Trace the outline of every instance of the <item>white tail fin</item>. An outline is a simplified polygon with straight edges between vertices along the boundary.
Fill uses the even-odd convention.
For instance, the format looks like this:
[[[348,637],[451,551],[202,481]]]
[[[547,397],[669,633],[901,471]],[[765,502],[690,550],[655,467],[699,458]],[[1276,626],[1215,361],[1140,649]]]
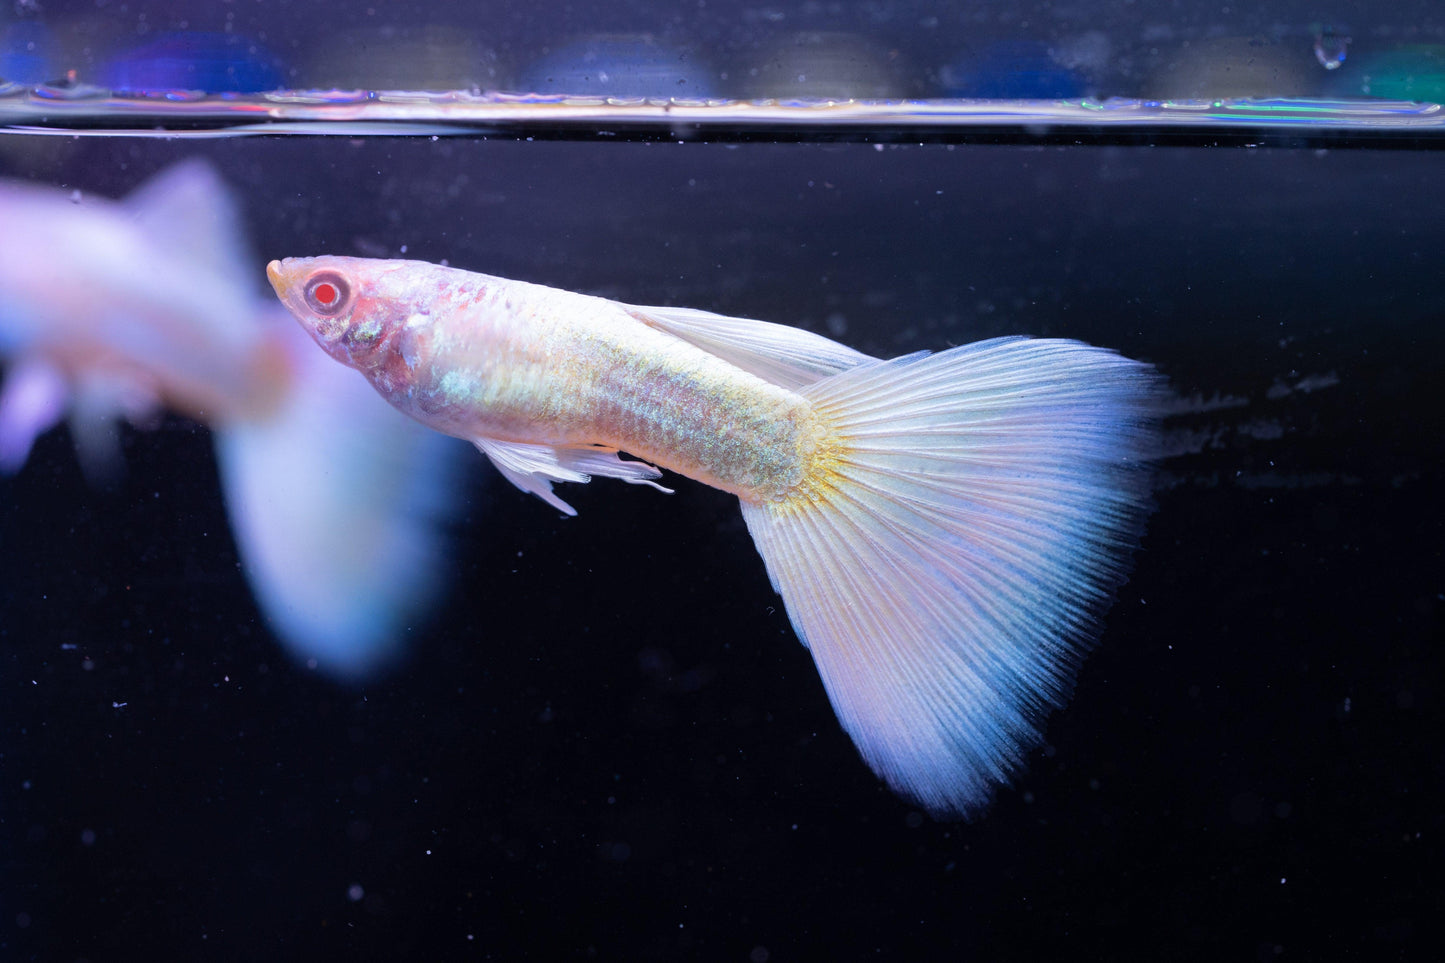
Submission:
[[[1010,338],[854,368],[802,389],[831,429],[820,475],[780,502],[742,504],[746,521],[800,637],[809,646],[840,721],[870,765],[891,787],[938,815],[965,814],[982,805],[1038,738],[1042,715],[1065,700],[1084,652],[1096,634],[1095,618],[1124,574],[1147,507],[1146,449],[1158,416],[1159,380],[1151,367],[1078,342]]]

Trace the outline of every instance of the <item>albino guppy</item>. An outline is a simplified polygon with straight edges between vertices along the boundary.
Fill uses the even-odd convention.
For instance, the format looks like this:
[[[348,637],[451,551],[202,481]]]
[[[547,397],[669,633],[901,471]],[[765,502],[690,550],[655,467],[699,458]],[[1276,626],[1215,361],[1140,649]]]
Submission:
[[[36,439],[66,417],[83,465],[94,476],[120,465],[119,418],[146,424],[170,408],[211,427],[229,514],[244,569],[260,607],[282,641],[301,659],[331,674],[357,678],[399,656],[405,629],[428,607],[441,573],[445,545],[437,521],[450,504],[451,444],[396,413],[349,374],[319,355],[273,300],[261,296],[239,213],[225,184],[207,163],[189,159],[159,173],[120,201],[16,181],[0,181],[0,355],[6,366],[0,389],[0,476],[22,469]]]
[[[1151,367],[1075,341],[1002,338],[884,362],[799,329],[677,308],[641,307],[420,262],[318,257],[270,262],[267,273],[280,298],[330,356],[362,372],[384,399],[426,425],[475,443],[513,483],[571,515],[551,485],[600,475],[649,484],[662,476],[651,462],[738,495],[747,525],[801,640],[809,647],[840,721],[870,766],[893,788],[940,816],[976,810],[1038,740],[1042,715],[1064,700],[1082,654],[1097,633],[1096,615],[1124,574],[1147,505],[1145,461],[1159,413],[1160,380]]]

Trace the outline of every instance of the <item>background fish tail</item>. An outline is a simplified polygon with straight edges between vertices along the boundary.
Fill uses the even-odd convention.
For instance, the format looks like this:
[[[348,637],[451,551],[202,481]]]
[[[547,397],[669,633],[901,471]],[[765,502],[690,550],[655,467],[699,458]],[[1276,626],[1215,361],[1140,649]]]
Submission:
[[[893,788],[938,815],[966,814],[982,805],[1038,739],[1042,716],[1066,698],[1082,655],[1096,635],[1096,617],[1124,576],[1148,506],[1146,458],[1159,412],[1161,384],[1151,367],[1077,342],[1012,338],[983,342],[935,354],[856,368],[802,389],[831,426],[832,441],[812,482],[783,502],[743,503],[745,519],[801,639],[809,646],[840,720],[871,767]]]
[[[408,625],[422,618],[442,587],[446,546],[440,520],[449,508],[457,442],[426,430],[391,408],[362,379],[314,350],[292,324],[283,329],[294,337],[298,374],[284,399],[269,416],[216,427],[215,440],[227,506],[246,573],[264,613],[292,654],[331,674],[352,680],[369,675],[399,658]]]

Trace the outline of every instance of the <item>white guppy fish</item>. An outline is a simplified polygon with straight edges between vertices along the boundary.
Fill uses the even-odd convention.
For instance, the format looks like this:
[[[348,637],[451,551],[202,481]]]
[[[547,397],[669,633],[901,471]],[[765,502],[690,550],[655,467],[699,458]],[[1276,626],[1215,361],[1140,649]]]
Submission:
[[[422,614],[440,581],[445,551],[438,523],[450,499],[449,443],[397,414],[344,371],[320,356],[259,286],[239,218],[223,182],[206,163],[193,159],[164,170],[119,203],[21,182],[0,182],[0,356],[8,362],[0,395],[0,474],[21,469],[37,437],[67,416],[82,462],[92,476],[119,466],[118,417],[145,425],[167,407],[212,427],[227,504],[243,566],[268,621],[298,657],[338,676],[357,678],[396,658],[407,626]]]
[[[329,355],[362,373],[385,400],[422,423],[475,444],[512,483],[572,515],[551,484],[597,475],[656,485],[661,466],[738,495],[746,522],[800,639],[809,647],[838,717],[868,763],[892,788],[937,815],[965,815],[980,808],[1038,740],[1044,714],[1065,699],[1084,652],[1098,632],[1098,613],[1122,579],[1148,507],[1148,453],[1153,450],[1163,388],[1153,367],[1080,342],[1010,337],[882,361],[797,328],[670,307],[642,307],[421,262],[324,256],[271,261],[267,273],[280,298]]]

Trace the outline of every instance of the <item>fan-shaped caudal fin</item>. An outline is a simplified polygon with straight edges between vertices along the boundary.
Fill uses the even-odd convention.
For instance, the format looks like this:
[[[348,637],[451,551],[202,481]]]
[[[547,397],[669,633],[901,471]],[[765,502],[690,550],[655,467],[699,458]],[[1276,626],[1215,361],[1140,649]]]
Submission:
[[[1095,637],[1097,615],[1123,577],[1148,505],[1145,453],[1158,416],[1160,381],[1151,367],[1084,344],[1055,340],[1002,339],[851,369],[801,389],[829,425],[829,457],[819,460],[818,474],[781,501],[743,503],[745,518],[800,638],[809,646],[840,721],[872,768],[894,789],[937,815],[966,814],[982,805],[1038,739],[1042,716],[1066,699],[1082,655]]]

